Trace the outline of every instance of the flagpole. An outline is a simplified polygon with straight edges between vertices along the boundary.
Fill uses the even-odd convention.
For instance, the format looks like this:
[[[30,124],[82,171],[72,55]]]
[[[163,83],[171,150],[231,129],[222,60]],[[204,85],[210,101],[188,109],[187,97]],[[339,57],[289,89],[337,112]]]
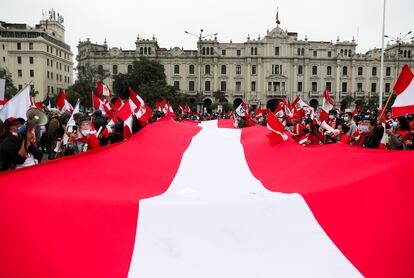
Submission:
[[[384,49],[385,29],[385,18],[386,4],[386,0],[384,0],[383,3],[383,19],[382,34],[381,39],[382,43],[381,50],[381,57],[380,82],[379,102],[379,108],[381,111],[382,107],[383,97],[384,77]]]

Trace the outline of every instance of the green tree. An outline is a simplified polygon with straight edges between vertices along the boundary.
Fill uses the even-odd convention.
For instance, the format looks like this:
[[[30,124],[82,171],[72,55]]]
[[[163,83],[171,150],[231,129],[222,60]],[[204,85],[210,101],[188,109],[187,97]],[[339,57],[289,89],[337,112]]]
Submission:
[[[123,98],[129,98],[129,93],[128,88],[130,87],[140,95],[149,106],[154,107],[156,101],[160,101],[164,98],[173,105],[185,100],[185,97],[178,95],[173,87],[168,85],[166,82],[166,78],[163,65],[156,61],[153,61],[143,58],[138,61],[134,61],[132,72],[125,74],[119,74],[114,76],[113,88],[114,92]]]
[[[7,69],[0,68],[0,78],[5,79],[5,98],[9,99],[13,97],[18,91],[18,89],[14,86],[11,73],[6,70]]]

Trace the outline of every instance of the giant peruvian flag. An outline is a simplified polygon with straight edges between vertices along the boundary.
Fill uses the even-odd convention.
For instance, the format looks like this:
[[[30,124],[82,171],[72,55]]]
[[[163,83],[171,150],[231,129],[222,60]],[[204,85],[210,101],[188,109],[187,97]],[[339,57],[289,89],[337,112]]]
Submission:
[[[178,123],[165,118],[139,132],[128,141],[79,155],[28,168],[0,174],[0,273],[5,277],[360,277],[413,277],[414,224],[408,221],[414,217],[413,186],[405,179],[414,162],[414,156],[408,152],[388,152],[358,148],[334,144],[312,148],[303,148],[292,140],[276,145],[270,145],[266,137],[268,130],[260,125],[245,129],[218,128],[217,121],[204,122],[199,126],[188,122]],[[341,171],[352,174],[337,178],[338,166],[332,162],[332,156],[341,158]],[[355,161],[365,166],[361,171],[355,171]],[[28,177],[37,177],[17,187],[16,181],[28,180]],[[75,169],[68,180],[66,169]],[[227,159],[219,159],[224,153]]]
[[[402,70],[398,79],[393,89],[397,96],[394,103],[392,107],[392,113],[393,117],[397,117],[406,114],[414,113],[414,75],[408,65],[405,65]]]

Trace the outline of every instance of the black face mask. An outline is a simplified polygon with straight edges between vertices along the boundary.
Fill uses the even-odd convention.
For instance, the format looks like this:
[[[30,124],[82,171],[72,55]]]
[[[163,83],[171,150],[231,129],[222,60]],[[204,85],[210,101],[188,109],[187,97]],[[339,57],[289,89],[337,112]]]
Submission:
[[[304,127],[303,132],[304,134],[308,134],[309,133],[309,129],[305,128]]]

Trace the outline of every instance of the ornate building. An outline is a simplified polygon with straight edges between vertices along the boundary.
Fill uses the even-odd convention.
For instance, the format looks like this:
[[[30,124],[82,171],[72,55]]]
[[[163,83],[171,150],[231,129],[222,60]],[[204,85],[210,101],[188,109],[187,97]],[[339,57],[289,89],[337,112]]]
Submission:
[[[36,100],[43,100],[47,94],[53,94],[58,92],[59,88],[66,88],[73,83],[73,64],[72,60],[73,56],[69,45],[65,43],[65,29],[63,25],[63,17],[52,10],[41,20],[39,24],[34,27],[24,24],[8,23],[0,21],[0,68],[10,72],[14,83],[19,89],[30,82],[32,82],[32,90],[39,92]]]
[[[156,60],[164,65],[168,83],[184,94],[190,95],[192,102],[203,103],[208,106],[214,99],[213,92],[220,91],[225,94],[225,101],[234,102],[242,98],[252,106],[265,105],[268,101],[286,96],[291,99],[298,95],[316,105],[321,102],[325,87],[331,92],[336,105],[352,106],[354,100],[369,97],[378,97],[380,82],[380,49],[373,49],[364,54],[356,53],[356,44],[354,40],[332,42],[300,40],[297,33],[289,32],[276,27],[262,38],[253,39],[249,36],[245,43],[221,43],[216,39],[198,41],[197,50],[186,50],[176,47],[171,49],[159,48],[156,38],[148,39],[137,38],[135,50],[124,50],[116,48],[109,48],[105,41],[104,45],[92,44],[89,39],[79,43],[77,60],[79,64],[80,75],[88,67],[95,67],[102,71],[109,71],[111,75],[104,81],[111,85],[113,75],[132,71],[132,62],[143,57]],[[397,69],[408,63],[411,67],[414,50],[414,42],[388,46],[385,51],[384,78],[384,87],[385,97],[389,95],[397,76]]]

